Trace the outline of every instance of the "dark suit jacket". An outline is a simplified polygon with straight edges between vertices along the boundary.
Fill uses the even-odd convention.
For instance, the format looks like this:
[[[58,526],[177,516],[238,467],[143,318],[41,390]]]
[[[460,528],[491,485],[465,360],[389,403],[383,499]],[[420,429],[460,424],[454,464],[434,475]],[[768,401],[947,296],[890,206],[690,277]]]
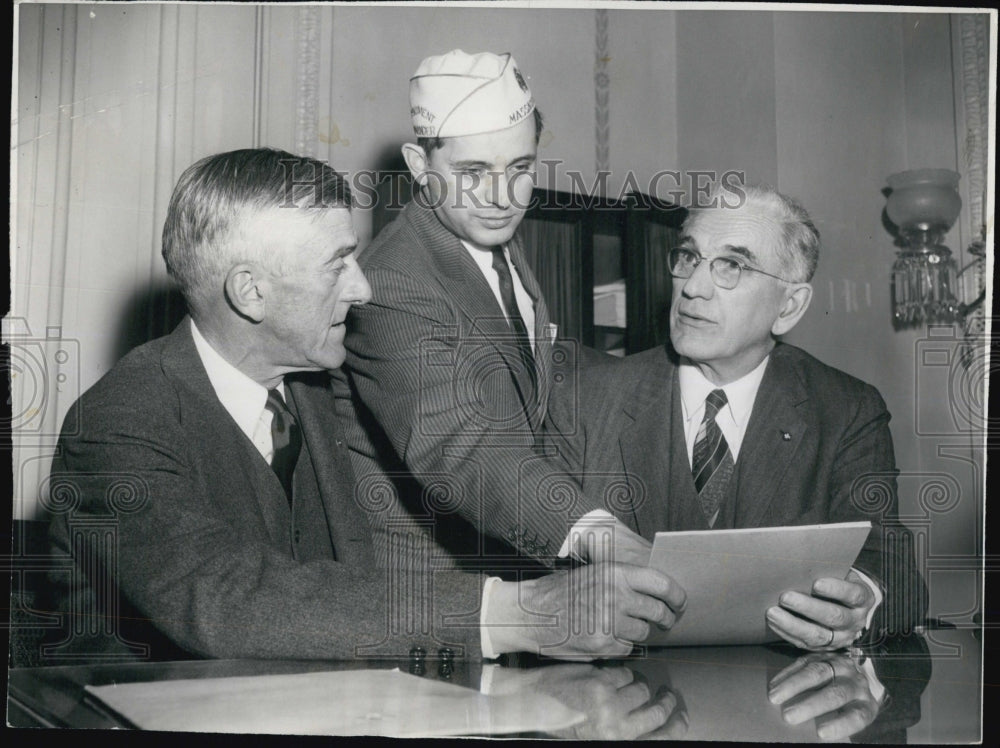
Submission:
[[[557,475],[541,453],[540,432],[553,382],[572,383],[573,357],[554,353],[548,334],[548,313],[537,282],[526,263],[517,241],[511,242],[511,256],[526,289],[535,301],[535,383],[521,364],[513,335],[487,282],[461,242],[443,226],[432,211],[417,200],[409,204],[358,259],[372,287],[372,302],[351,310],[346,341],[348,382],[338,397],[345,413],[352,411],[356,428],[348,431],[352,449],[370,458],[371,474],[387,469],[395,473],[397,492],[386,506],[383,517],[428,516],[432,525],[443,513],[459,517],[467,524],[512,545],[520,552],[550,565],[574,521],[594,507],[576,493],[549,498],[548,492]]]
[[[734,471],[735,503],[722,509],[716,528],[781,526],[871,520],[874,528],[854,565],[889,591],[873,627],[905,632],[925,615],[925,587],[914,566],[911,536],[897,520],[896,470],[885,402],[874,388],[821,362],[794,346],[778,344],[771,354],[752,412]],[[577,419],[580,428],[564,429],[562,451],[569,469],[579,472],[586,493],[605,497],[607,505],[650,540],[656,532],[709,529],[695,492],[684,438],[678,376],[672,352],[662,347],[584,371],[580,384],[579,413],[571,418],[561,398],[550,407],[553,427]]]
[[[413,644],[433,652],[444,641],[479,656],[478,608],[482,582],[475,574],[436,574],[431,585],[396,579],[375,564],[366,516],[355,503],[352,467],[325,373],[289,376],[284,380],[303,435],[303,447],[295,474],[295,517],[276,476],[218,400],[194,346],[188,319],[172,333],[133,350],[80,399],[78,420],[66,421],[51,479],[52,538],[57,554],[73,554],[80,572],[71,580],[54,580],[69,587],[66,602],[79,629],[76,645],[87,646],[85,631],[100,628],[87,620],[95,614],[121,618],[115,638],[153,645],[152,657],[174,657],[176,652],[164,647],[161,635],[185,652],[212,657],[350,658],[379,653],[405,656]],[[414,591],[401,609],[392,592],[397,582]],[[444,626],[443,616],[467,613],[464,625],[456,619]],[[107,585],[116,586],[122,607],[119,611]],[[70,641],[52,654],[73,650]]]

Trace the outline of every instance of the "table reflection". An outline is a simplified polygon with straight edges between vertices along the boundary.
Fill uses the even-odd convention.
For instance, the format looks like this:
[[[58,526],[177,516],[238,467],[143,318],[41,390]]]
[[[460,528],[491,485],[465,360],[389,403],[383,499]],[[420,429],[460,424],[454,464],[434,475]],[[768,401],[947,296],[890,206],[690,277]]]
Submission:
[[[682,699],[668,686],[652,686],[642,673],[622,662],[607,662],[596,664],[563,663],[531,667],[498,669],[493,677],[490,693],[499,695],[518,694],[533,696],[543,693],[586,715],[587,721],[552,735],[563,738],[614,740],[630,740],[642,738],[663,738],[678,739],[684,737],[688,728],[688,720]]]
[[[981,694],[981,644],[968,632],[932,632],[925,637],[893,638],[870,650],[830,653],[805,653],[783,645],[649,649],[625,660],[594,662],[562,662],[521,655],[503,659],[499,665],[462,660],[447,663],[428,657],[419,675],[496,695],[512,696],[527,707],[546,694],[585,716],[583,721],[550,737],[605,740],[664,739],[776,742],[852,741],[862,743],[905,743],[908,736],[915,742],[974,742],[979,735]],[[17,726],[113,727],[122,724],[86,698],[85,686],[363,669],[406,669],[406,662],[359,660],[346,662],[241,660],[237,661],[203,661],[96,664],[10,670],[8,717]],[[522,732],[541,728],[523,724]]]
[[[513,667],[498,668],[492,678],[492,693],[546,694],[587,715],[586,721],[555,737],[619,740],[659,738],[674,739],[813,742],[835,740],[868,743],[905,743],[907,728],[920,721],[920,698],[931,676],[931,659],[922,636],[886,640],[876,647],[863,650],[803,654],[784,646],[650,649],[640,658],[602,663],[552,663],[521,657]]]

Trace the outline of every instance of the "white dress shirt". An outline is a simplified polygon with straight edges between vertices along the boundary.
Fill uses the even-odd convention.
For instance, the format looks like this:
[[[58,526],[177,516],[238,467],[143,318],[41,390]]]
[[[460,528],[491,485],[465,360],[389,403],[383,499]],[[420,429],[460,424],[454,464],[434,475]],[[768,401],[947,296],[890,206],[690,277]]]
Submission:
[[[197,352],[204,366],[217,397],[243,433],[251,440],[264,459],[270,464],[273,457],[273,443],[271,433],[271,422],[273,415],[266,407],[268,390],[228,362],[211,346],[191,319],[192,335]],[[284,398],[283,381],[276,387]]]
[[[524,287],[521,280],[517,269],[511,261],[508,246],[504,245],[503,251],[505,259],[510,267],[515,298],[522,318],[525,325],[533,352],[535,348],[535,320],[534,303]],[[491,251],[477,248],[463,240],[462,243],[482,272],[505,316],[509,319],[501,294],[498,275],[492,266],[493,256]]]
[[[682,362],[679,368],[679,378],[686,447],[690,465],[693,459],[693,448],[705,411],[705,401],[709,393],[716,389],[721,389],[726,393],[727,404],[721,408],[715,419],[729,447],[734,463],[737,460],[753,405],[769,359],[765,359],[753,370],[739,379],[720,388],[708,380],[696,366]]]

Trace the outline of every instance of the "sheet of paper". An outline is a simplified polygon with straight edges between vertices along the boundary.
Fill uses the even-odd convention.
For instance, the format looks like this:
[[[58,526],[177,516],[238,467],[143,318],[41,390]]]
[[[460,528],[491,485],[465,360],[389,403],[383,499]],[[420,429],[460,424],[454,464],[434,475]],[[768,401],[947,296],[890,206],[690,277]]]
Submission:
[[[654,646],[673,646],[725,644],[760,644],[779,639],[766,625],[765,610],[777,603],[781,591],[792,590],[808,593],[814,580],[821,577],[845,578],[868,535],[871,525],[867,522],[861,522],[785,527],[657,533],[654,541],[650,565],[674,578],[687,592],[687,606],[681,618],[669,632],[655,634],[646,644]]]
[[[583,721],[586,716],[542,695],[487,696],[469,688],[391,670],[352,670],[301,674],[164,681],[85,687],[91,696],[141,730],[277,734],[368,735],[399,737],[480,735],[559,730]]]

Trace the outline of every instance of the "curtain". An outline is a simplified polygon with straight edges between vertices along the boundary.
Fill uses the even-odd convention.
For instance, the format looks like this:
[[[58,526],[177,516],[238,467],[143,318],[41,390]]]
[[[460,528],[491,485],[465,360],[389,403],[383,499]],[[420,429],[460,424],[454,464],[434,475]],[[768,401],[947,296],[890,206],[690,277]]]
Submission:
[[[634,353],[663,344],[669,338],[669,322],[668,318],[672,283],[667,264],[667,254],[676,242],[677,229],[657,222],[645,211],[633,210],[630,216],[630,242],[627,273],[628,296],[627,301],[628,314],[627,353]]]
[[[583,275],[582,256],[582,224],[578,221],[568,222],[525,217],[519,230],[527,259],[538,280],[549,308],[551,320],[559,326],[559,337],[582,341],[583,298],[582,279]]]

